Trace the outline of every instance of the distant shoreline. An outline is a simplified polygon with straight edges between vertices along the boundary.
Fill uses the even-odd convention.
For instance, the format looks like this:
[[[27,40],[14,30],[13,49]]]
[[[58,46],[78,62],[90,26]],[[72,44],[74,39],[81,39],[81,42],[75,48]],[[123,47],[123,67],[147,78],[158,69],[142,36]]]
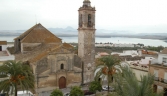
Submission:
[[[97,35],[94,37],[103,38],[110,38],[115,37],[128,38],[137,38],[144,39],[148,39],[161,40],[167,43],[167,37],[165,36],[157,36],[153,35],[155,36],[147,35],[143,36],[129,35],[110,35],[112,36],[106,35]],[[78,35],[67,35],[66,35],[59,34],[55,36],[59,37],[78,37]],[[0,35],[0,37],[17,37],[20,35]]]

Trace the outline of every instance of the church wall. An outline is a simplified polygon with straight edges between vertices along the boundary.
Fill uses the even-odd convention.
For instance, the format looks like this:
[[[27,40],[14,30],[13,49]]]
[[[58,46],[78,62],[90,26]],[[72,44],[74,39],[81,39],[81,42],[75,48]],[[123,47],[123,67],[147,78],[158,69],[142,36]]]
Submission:
[[[84,56],[84,50],[85,52],[84,47],[84,31],[80,30],[78,32],[78,54],[82,59]]]
[[[80,86],[81,82],[81,73],[76,73],[73,71],[69,72],[71,71],[62,71],[55,74],[53,74],[46,76],[42,76],[38,77],[38,88],[49,87],[59,87],[59,80],[61,77],[65,77],[66,79],[67,88],[68,87],[74,86],[79,84]]]
[[[69,87],[73,86],[77,86],[81,85],[82,80],[81,75],[81,73],[69,72],[68,71],[67,78],[67,82],[68,80],[67,85]]]
[[[74,55],[74,60],[73,58],[74,62],[74,66],[78,68],[82,68],[82,62],[81,58],[76,55]]]
[[[36,49],[34,48],[38,46],[42,43],[21,43],[21,51],[22,53],[26,52],[31,51],[34,49]]]
[[[83,71],[84,77],[84,82],[89,82],[93,80],[93,71],[95,66],[94,62],[95,58],[95,38],[94,40],[95,36],[95,30],[79,30],[79,35],[80,37],[83,36],[83,38],[77,38],[80,40],[77,42],[82,42],[81,46],[79,45],[78,55],[81,57],[84,62],[84,67],[83,65],[84,69],[84,73]],[[81,33],[83,34],[80,34]],[[82,52],[79,52],[80,51]],[[89,68],[90,67],[92,68]]]
[[[56,74],[49,75],[48,77],[39,78],[38,82],[38,86],[37,93],[49,91],[54,90],[54,89],[59,88],[59,80],[61,76],[62,78],[62,76],[66,78],[66,87],[71,88],[69,87],[76,86],[80,86],[81,84],[81,73],[76,73],[72,71],[70,71],[62,72],[64,71],[60,72]]]
[[[21,47],[20,49],[21,44],[20,43],[20,39],[15,39],[14,42],[14,46],[15,52],[16,52],[20,51]]]
[[[94,31],[96,30],[85,30],[84,35],[84,41],[83,39],[84,43],[84,49],[86,49],[84,53],[85,57],[84,55],[85,59],[85,62],[84,63],[88,64],[89,63],[93,63],[95,58],[95,38],[94,40],[95,36],[95,32]]]
[[[53,75],[43,76],[38,77],[38,86],[39,88],[42,87],[40,88],[44,87],[48,87],[57,86],[57,82],[56,75],[55,75],[51,74]]]
[[[59,54],[57,50],[55,54],[54,52],[50,54],[46,57],[37,62],[37,68],[34,67],[33,69],[37,69],[36,70],[38,76],[37,77],[36,83],[37,81],[37,93],[47,92],[48,91],[53,90],[57,88],[59,88],[59,80],[61,77],[65,77],[66,79],[66,87],[77,86],[81,85],[82,79],[81,75],[82,71],[80,67],[82,66],[78,64],[82,63],[81,62],[81,60],[76,54],[70,53],[64,53],[64,50],[61,50],[61,54],[60,52]],[[64,68],[62,70],[61,68],[61,64],[64,64]]]
[[[73,66],[74,60],[73,62],[74,56],[74,54],[56,54],[54,55],[49,55],[48,57],[48,61],[49,61],[51,66],[52,66],[51,68],[51,72],[57,72],[61,70],[61,64],[65,65],[64,66],[64,68],[62,69],[69,70],[73,70]]]

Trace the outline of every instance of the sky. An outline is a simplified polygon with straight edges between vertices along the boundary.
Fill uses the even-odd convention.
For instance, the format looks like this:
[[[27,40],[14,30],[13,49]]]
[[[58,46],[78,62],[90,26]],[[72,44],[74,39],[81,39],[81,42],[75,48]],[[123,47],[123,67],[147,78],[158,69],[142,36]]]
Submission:
[[[124,30],[137,33],[158,33],[156,32],[163,33],[167,32],[167,0],[90,0],[93,7],[96,7],[96,28],[98,29],[115,30]],[[49,28],[65,28],[68,26],[70,26],[76,29],[77,29],[78,25],[78,11],[79,7],[81,7],[83,3],[83,0],[0,0],[0,30],[26,30],[28,29],[37,23],[41,23],[44,27]]]

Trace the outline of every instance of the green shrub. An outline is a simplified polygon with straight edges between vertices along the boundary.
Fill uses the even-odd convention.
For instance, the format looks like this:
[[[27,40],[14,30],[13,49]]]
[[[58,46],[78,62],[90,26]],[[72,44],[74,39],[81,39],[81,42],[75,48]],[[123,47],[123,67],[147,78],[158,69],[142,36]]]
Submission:
[[[62,90],[61,92],[59,89],[55,89],[51,94],[50,96],[63,96]]]
[[[72,88],[70,92],[70,96],[84,96],[84,94],[80,87],[76,86],[72,87]]]

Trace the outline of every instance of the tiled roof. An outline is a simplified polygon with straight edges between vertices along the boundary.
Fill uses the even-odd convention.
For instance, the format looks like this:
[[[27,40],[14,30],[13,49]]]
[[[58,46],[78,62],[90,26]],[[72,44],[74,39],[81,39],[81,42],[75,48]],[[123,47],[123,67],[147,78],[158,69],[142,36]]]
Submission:
[[[71,45],[67,43],[63,43],[63,47],[64,47],[68,49],[73,49],[75,48]]]
[[[54,52],[57,48],[58,49],[62,47],[62,45],[58,45],[54,46],[51,48],[46,49],[48,50],[43,51],[38,54],[33,58],[28,61],[32,62],[30,63],[38,61],[49,54],[51,52],[54,50]]]
[[[167,48],[164,48],[161,53],[162,54],[167,54]]]
[[[0,45],[7,45],[7,41],[0,41]]]
[[[39,25],[37,24],[35,25],[22,34],[19,36],[15,38],[14,39],[14,40],[19,39],[21,40],[28,34],[37,26]]]
[[[37,24],[22,34],[18,37],[16,38],[20,38],[21,42],[24,43],[61,43],[61,39],[57,37],[53,34],[40,24]]]
[[[68,48],[64,47],[63,44],[45,44],[41,46],[40,46],[32,51],[31,51],[27,53],[21,54],[22,53],[14,55],[16,56],[16,60],[21,61],[27,61],[32,62],[30,63],[36,62],[47,56],[47,55],[51,53],[60,51],[60,50],[65,48],[66,49],[68,50]]]
[[[20,39],[20,42],[23,43],[41,43],[40,45],[35,48],[32,51],[22,54],[23,53],[15,54],[16,58],[16,60],[21,61],[28,61],[32,63],[32,62],[36,62],[47,56],[49,54],[55,52],[59,52],[61,49],[61,52],[63,52],[62,49],[66,50],[66,48],[69,52],[73,52],[74,47],[71,45],[67,43],[62,43],[61,39],[57,37],[53,34],[40,24],[37,24],[31,28],[19,36],[20,37],[14,38],[16,39]]]
[[[105,52],[100,52],[99,55],[102,56],[108,56],[109,54]]]
[[[37,58],[35,57],[41,54],[43,54],[49,50],[51,49],[49,48],[52,48],[56,46],[60,46],[56,44],[43,44],[37,47],[32,51],[22,54],[23,53],[15,54],[16,60],[21,61],[28,61],[33,59],[31,58]]]

